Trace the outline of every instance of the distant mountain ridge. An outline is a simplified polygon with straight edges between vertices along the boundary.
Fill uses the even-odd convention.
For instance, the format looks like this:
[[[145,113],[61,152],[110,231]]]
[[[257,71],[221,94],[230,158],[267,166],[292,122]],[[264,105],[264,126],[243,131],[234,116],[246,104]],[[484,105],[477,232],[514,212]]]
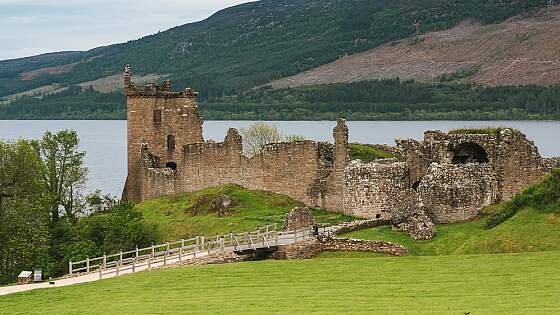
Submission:
[[[535,85],[548,86],[560,83],[560,5],[540,10],[536,15],[511,18],[499,24],[483,25],[466,21],[451,29],[423,34],[415,44],[407,40],[386,44],[368,51],[353,55],[299,74],[271,82],[275,88],[304,85],[326,84],[390,78],[413,79],[419,81],[462,81],[491,86],[515,85]]]
[[[18,99],[18,106],[25,106],[44,96],[36,91],[61,91],[60,96],[66,98],[52,112],[67,112],[73,97],[77,102],[80,91],[71,87],[87,87],[89,81],[105,87],[111,85],[116,75],[120,75],[125,64],[131,64],[135,74],[148,78],[169,78],[178,87],[190,86],[199,91],[201,101],[239,94],[255,87],[299,74],[333,62],[344,56],[352,56],[391,42],[413,38],[416,31],[415,24],[420,22],[422,34],[450,29],[467,20],[484,25],[500,23],[513,16],[532,13],[551,4],[559,4],[560,0],[444,0],[264,0],[239,5],[225,9],[200,22],[187,24],[133,41],[96,48],[85,52],[61,52],[11,60],[0,61],[0,105],[0,115],[12,100]],[[123,101],[115,95],[110,96],[113,108]],[[79,116],[79,103],[72,106],[73,115]],[[22,113],[29,117],[31,109],[22,108]],[[58,96],[48,93],[50,101]],[[92,102],[88,112],[96,107]],[[107,97],[95,96],[96,99]]]

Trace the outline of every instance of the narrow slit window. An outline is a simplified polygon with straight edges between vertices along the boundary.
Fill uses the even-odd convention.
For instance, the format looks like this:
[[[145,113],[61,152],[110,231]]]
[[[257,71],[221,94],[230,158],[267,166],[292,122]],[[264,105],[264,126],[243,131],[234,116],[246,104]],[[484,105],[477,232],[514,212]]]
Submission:
[[[161,123],[161,110],[154,110],[153,113],[153,119],[154,123]]]

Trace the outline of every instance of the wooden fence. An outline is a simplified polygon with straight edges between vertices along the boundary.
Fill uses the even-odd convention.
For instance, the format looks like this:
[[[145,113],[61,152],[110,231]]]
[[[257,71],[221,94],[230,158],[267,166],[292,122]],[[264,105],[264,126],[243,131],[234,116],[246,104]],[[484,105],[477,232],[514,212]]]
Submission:
[[[259,228],[255,232],[233,233],[211,237],[199,236],[192,238],[151,246],[99,257],[91,258],[75,262],[69,261],[69,274],[98,272],[100,278],[109,275],[117,276],[125,271],[135,272],[141,270],[150,269],[157,266],[165,266],[169,264],[204,256],[214,253],[222,253],[253,250],[260,248],[268,248],[280,245],[285,245],[310,238],[313,232],[311,227],[293,231],[278,231],[275,226],[267,226],[263,229]]]

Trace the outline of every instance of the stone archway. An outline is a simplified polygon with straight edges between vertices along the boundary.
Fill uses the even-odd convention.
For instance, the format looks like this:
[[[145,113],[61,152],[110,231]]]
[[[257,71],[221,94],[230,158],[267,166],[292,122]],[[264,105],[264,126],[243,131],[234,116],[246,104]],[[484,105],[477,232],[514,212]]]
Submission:
[[[488,155],[486,151],[483,147],[475,143],[468,142],[470,143],[463,143],[456,146],[450,150],[452,153],[452,164],[482,163],[486,163],[489,162]]]

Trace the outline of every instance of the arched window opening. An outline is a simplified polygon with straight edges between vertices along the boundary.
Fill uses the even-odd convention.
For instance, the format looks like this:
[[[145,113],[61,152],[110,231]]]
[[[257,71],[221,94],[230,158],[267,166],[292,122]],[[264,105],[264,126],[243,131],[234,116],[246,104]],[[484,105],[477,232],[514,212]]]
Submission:
[[[166,167],[172,169],[172,170],[176,170],[177,168],[177,164],[174,162],[170,161],[166,163]]]
[[[455,164],[480,163],[488,163],[488,156],[485,150],[479,145],[475,143],[465,143],[458,145],[450,151],[453,153],[452,163]]]

